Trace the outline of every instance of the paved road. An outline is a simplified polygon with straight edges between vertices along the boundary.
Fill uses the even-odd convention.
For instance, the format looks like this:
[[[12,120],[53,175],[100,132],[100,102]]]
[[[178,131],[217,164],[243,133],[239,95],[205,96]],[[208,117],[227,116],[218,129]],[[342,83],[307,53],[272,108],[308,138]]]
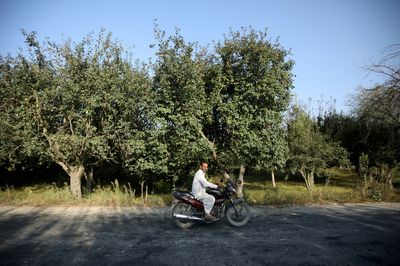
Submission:
[[[118,209],[95,207],[20,208],[0,207],[0,265],[190,265],[400,265],[400,202],[389,204],[354,204],[319,206],[264,207],[252,208],[252,218],[247,226],[240,228],[232,228],[224,220],[211,224],[198,224],[188,230],[179,229],[171,222],[166,213],[168,209],[147,209],[125,208]]]

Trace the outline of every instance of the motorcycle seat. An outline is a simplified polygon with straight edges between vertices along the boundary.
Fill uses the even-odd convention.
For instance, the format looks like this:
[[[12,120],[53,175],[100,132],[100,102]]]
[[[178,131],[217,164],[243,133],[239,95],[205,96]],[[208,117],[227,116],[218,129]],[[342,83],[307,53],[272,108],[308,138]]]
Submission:
[[[196,199],[194,195],[190,192],[186,191],[175,191],[174,194],[179,197],[187,197],[189,198]]]

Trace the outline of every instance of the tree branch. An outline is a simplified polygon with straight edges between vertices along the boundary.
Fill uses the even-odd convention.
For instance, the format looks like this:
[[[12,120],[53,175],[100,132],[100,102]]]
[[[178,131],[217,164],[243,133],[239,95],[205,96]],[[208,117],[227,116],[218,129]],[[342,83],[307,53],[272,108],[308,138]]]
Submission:
[[[202,139],[206,141],[208,145],[212,152],[212,156],[213,158],[221,169],[223,170],[223,175],[226,180],[232,179],[228,171],[221,161],[218,158],[215,143],[209,140],[205,135],[203,131],[199,128],[198,129],[198,133],[201,135]]]

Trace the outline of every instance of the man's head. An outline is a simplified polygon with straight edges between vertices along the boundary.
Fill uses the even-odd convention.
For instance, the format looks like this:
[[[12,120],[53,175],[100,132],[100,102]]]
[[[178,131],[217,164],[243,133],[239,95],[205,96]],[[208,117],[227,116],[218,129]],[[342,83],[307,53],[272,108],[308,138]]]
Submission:
[[[201,162],[199,166],[199,167],[203,172],[207,172],[208,170],[208,163],[204,162]]]

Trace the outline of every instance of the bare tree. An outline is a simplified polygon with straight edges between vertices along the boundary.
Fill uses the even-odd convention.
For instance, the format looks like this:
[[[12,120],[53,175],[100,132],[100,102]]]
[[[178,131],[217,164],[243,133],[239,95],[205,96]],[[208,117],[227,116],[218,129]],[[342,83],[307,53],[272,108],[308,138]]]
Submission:
[[[369,89],[363,88],[360,90],[356,100],[357,105],[356,108],[360,115],[367,116],[371,119],[383,121],[396,126],[400,126],[400,44],[395,44],[385,48],[384,55],[381,60],[365,67],[368,72],[368,74],[373,73],[383,76],[385,79],[382,83]]]

